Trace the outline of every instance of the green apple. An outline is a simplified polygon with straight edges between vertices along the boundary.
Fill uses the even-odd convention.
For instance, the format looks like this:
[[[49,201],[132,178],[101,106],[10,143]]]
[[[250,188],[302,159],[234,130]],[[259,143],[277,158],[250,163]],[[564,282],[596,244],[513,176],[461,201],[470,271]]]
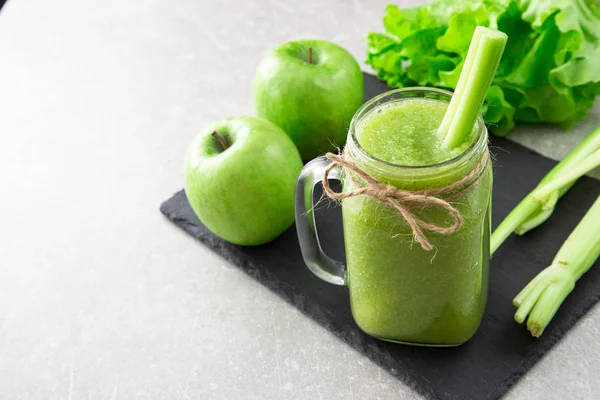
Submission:
[[[319,40],[300,40],[286,43],[267,54],[260,64],[256,73],[253,86],[255,107],[258,115],[276,124],[288,134],[297,147],[303,160],[308,160],[333,149],[344,145],[351,119],[364,100],[363,77],[358,64],[351,54],[341,47],[333,43]]]
[[[193,141],[188,150],[185,166],[185,191],[191,206],[202,223],[217,236],[232,243],[242,245],[259,245],[273,240],[290,226],[294,219],[294,186],[302,166],[300,155],[290,138],[278,127],[269,121],[254,117],[237,117],[218,121],[204,129]]]

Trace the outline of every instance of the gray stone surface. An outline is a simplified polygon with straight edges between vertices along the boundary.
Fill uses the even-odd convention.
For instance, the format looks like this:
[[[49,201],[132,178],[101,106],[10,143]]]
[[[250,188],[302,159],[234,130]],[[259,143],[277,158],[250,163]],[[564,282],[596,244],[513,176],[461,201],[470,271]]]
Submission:
[[[325,1],[250,0],[246,1],[140,0],[10,0],[0,15],[0,178],[2,219],[0,234],[0,399],[415,399],[411,390],[166,221],[156,210],[161,201],[182,186],[182,160],[187,145],[202,125],[230,115],[252,114],[251,79],[259,59],[270,48],[289,39],[316,37],[335,41],[363,60],[365,32],[379,27],[386,0]],[[512,390],[508,397],[536,399],[593,398],[599,383],[599,315],[597,307]],[[523,129],[514,138],[554,157],[563,155],[587,130],[600,123],[598,110],[592,118],[570,133],[554,133],[542,128]]]

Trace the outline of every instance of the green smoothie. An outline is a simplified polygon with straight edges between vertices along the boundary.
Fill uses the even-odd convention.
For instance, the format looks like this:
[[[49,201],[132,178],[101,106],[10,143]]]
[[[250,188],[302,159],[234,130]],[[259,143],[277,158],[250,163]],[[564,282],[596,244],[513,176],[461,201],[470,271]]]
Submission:
[[[490,217],[492,179],[491,166],[489,162],[480,180],[453,203],[463,217],[463,225],[456,233],[445,235],[424,231],[434,249],[426,252],[413,238],[411,229],[399,213],[365,196],[353,197],[343,200],[343,217],[347,262],[346,282],[349,288],[353,317],[363,331],[381,339],[411,344],[449,346],[462,344],[474,334],[480,323],[486,303],[488,284]],[[351,153],[357,165],[381,181],[405,190],[418,190],[444,187],[461,179],[473,170],[487,149],[485,142],[473,151],[484,128],[476,125],[470,137],[462,146],[451,151],[445,148],[437,130],[447,106],[447,102],[431,99],[415,98],[391,102],[373,109],[356,124],[354,138],[365,152],[380,161],[361,156],[357,146]],[[452,220],[446,211],[437,207],[414,210],[417,216],[426,221],[445,226],[452,225]],[[353,189],[346,182],[345,190]]]
[[[450,150],[444,147],[443,138],[437,134],[437,130],[444,116],[448,104],[439,100],[413,99],[387,104],[375,109],[370,116],[359,125],[357,134],[359,143],[366,152],[379,159],[393,164],[407,166],[416,166],[433,165],[460,155],[472,145],[473,137],[461,146]]]

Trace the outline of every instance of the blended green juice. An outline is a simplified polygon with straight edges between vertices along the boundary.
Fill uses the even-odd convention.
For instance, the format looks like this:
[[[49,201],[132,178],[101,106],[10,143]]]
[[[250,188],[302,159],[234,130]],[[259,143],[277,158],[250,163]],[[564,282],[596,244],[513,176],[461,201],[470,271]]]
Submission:
[[[424,231],[434,249],[426,252],[413,238],[411,229],[399,213],[365,196],[354,197],[343,200],[343,217],[347,262],[347,284],[349,288],[353,317],[363,331],[381,339],[413,344],[450,346],[462,344],[474,334],[480,323],[487,299],[488,279],[491,193],[492,182],[491,166],[488,162],[481,179],[453,203],[463,217],[463,225],[455,234],[445,235]],[[366,153],[382,161],[400,166],[430,166],[426,168],[409,168],[395,167],[353,155],[354,161],[363,169],[381,181],[405,190],[418,190],[444,187],[459,180],[472,171],[483,156],[485,148],[469,160],[459,157],[473,146],[478,136],[477,127],[463,146],[451,151],[443,147],[443,139],[436,133],[448,105],[444,101],[420,98],[392,102],[370,111],[355,127],[355,138]],[[420,219],[444,226],[452,225],[452,220],[446,211],[436,206],[413,210]],[[345,184],[345,190],[350,190],[349,184]]]

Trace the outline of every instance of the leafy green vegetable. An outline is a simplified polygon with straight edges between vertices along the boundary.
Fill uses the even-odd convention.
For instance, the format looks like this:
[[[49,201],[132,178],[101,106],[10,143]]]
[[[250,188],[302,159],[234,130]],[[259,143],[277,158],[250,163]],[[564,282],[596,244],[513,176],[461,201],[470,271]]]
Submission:
[[[566,128],[585,116],[600,91],[600,7],[592,0],[441,0],[421,7],[400,10],[396,5],[388,5],[384,19],[385,34],[371,32],[368,36],[368,63],[377,73],[378,77],[394,87],[418,86],[456,87],[475,27],[481,25],[501,30],[508,35],[508,43],[495,77],[487,94],[484,117],[496,134],[506,134],[514,127],[515,121],[556,123]]]

